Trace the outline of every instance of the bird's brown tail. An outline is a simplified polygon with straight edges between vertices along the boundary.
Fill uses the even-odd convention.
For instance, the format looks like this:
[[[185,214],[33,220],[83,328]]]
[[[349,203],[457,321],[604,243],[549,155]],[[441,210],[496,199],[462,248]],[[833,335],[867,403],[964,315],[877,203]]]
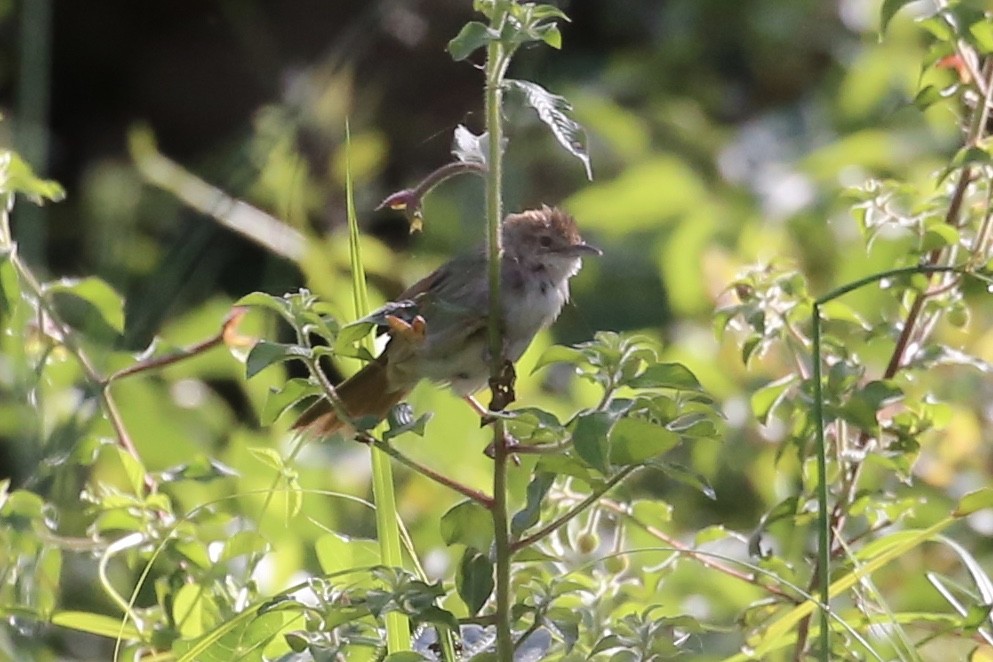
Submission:
[[[338,396],[352,420],[372,416],[381,419],[408,393],[407,389],[391,390],[387,374],[387,367],[385,361],[376,360],[368,364],[357,373],[340,384],[336,389]],[[327,399],[321,399],[303,412],[293,425],[293,429],[301,429],[307,434],[318,436],[327,436],[341,430],[345,424],[338,416]]]

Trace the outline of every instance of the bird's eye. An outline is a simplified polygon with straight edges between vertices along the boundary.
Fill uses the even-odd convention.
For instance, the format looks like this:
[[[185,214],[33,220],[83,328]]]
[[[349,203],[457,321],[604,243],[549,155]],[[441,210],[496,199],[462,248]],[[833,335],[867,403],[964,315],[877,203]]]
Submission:
[[[539,243],[542,247],[549,248],[552,244],[552,239],[549,235],[544,235],[539,238]]]

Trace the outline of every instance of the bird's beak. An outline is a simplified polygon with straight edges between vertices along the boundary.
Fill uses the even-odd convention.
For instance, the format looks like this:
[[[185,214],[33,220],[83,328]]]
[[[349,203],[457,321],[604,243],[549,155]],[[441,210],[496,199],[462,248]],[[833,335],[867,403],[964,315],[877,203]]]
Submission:
[[[585,242],[581,242],[571,246],[571,252],[580,255],[587,254],[596,256],[600,256],[604,253],[598,248]]]

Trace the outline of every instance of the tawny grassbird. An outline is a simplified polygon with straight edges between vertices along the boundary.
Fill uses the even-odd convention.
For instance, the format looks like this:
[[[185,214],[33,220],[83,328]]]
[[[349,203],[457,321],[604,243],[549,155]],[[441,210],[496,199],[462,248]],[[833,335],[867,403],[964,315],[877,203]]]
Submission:
[[[491,369],[488,346],[489,292],[487,258],[483,250],[451,260],[401,294],[396,303],[382,310],[398,312],[385,316],[390,340],[381,355],[335,389],[352,421],[365,417],[383,418],[422,379],[445,384],[484,414],[471,395],[487,385]],[[580,270],[582,256],[597,255],[601,252],[583,241],[573,218],[560,209],[545,207],[507,216],[502,225],[501,296],[504,357],[514,363],[521,357],[539,330],[552,324],[569,298],[569,279]],[[342,429],[343,423],[325,399],[308,408],[293,425],[308,434],[326,436]]]

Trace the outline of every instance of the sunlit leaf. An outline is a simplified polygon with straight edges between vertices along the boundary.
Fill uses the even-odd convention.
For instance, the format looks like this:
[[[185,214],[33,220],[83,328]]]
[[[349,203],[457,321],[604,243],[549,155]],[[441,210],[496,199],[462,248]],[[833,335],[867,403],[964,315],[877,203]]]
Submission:
[[[983,488],[967,494],[960,499],[956,508],[953,512],[953,516],[958,517],[964,517],[984,509],[993,508],[993,488]]]
[[[456,37],[449,42],[447,48],[453,60],[460,61],[465,59],[478,49],[488,44],[491,40],[499,38],[499,34],[485,24],[475,21],[471,21],[464,25]]]
[[[699,391],[703,388],[693,373],[685,366],[679,363],[655,363],[650,365],[638,376],[629,381],[629,385],[635,388],[667,388],[680,390]]]
[[[880,10],[880,34],[885,32],[891,20],[900,9],[915,0],[884,0]]]
[[[585,130],[567,114],[572,111],[572,107],[564,97],[553,94],[534,82],[508,79],[506,83],[509,88],[517,90],[522,94],[525,102],[537,112],[539,117],[551,130],[559,144],[583,163],[588,179],[593,180],[591,163],[587,148]]]
[[[462,544],[478,550],[488,551],[493,541],[493,528],[492,519],[488,510],[475,501],[465,500],[452,507],[441,517],[440,528],[442,538],[447,545]]]
[[[318,538],[314,546],[318,561],[323,572],[330,574],[358,568],[371,567],[381,562],[378,544],[372,540],[349,537],[338,533],[330,532]]]
[[[468,163],[473,163],[485,166],[487,161],[487,134],[476,135],[463,125],[459,124],[456,128],[453,136],[452,155],[461,162]]]
[[[664,427],[643,419],[621,418],[612,428],[609,435],[610,443],[609,459],[612,464],[619,465],[637,464],[665,453],[679,444],[680,436]]]
[[[132,623],[123,621],[123,617],[112,617],[100,614],[78,611],[59,611],[52,615],[51,620],[52,624],[58,626],[115,640],[120,636],[127,640],[141,640],[141,635]]]

